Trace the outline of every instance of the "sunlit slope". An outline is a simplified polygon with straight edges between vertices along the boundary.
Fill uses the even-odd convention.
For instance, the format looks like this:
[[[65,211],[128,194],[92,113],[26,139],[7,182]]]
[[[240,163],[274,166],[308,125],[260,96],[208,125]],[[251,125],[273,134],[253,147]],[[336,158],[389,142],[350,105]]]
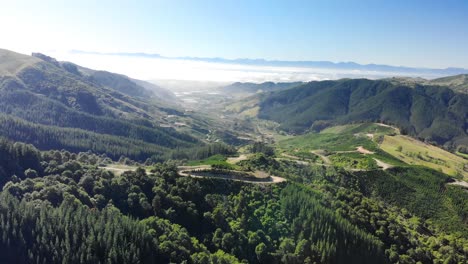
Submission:
[[[386,135],[380,146],[383,150],[409,164],[426,166],[434,169],[441,170],[445,173],[452,176],[463,175],[464,179],[468,180],[468,172],[464,170],[464,166],[468,166],[468,161],[456,155],[442,149],[422,142],[407,136],[401,135],[390,136]]]
[[[0,49],[0,76],[11,76],[15,75],[24,68],[29,67],[41,61],[40,59],[34,57],[28,56],[10,51],[4,49]]]
[[[468,93],[468,74],[462,74],[460,75],[451,76],[435,79],[428,82],[431,84],[439,85],[443,86],[447,86],[455,91],[462,93]]]
[[[320,150],[330,159],[333,164],[338,165],[344,162],[350,164],[359,162],[365,159],[373,158],[387,163],[393,166],[404,166],[419,165],[434,169],[439,170],[451,176],[468,179],[468,160],[435,146],[419,141],[408,136],[400,135],[397,129],[383,124],[369,123],[362,123],[330,127],[318,133],[309,133],[282,140],[277,143],[278,148],[283,154],[303,157],[303,154]],[[360,153],[359,148],[360,146],[373,153]]]

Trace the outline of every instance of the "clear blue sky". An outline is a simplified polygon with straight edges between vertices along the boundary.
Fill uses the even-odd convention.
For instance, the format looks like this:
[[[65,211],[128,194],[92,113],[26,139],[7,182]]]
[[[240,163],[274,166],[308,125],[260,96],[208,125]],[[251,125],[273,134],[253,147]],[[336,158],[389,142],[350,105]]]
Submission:
[[[468,1],[430,1],[395,0],[391,1],[365,0],[321,1],[310,0],[306,1],[231,1],[227,0],[207,1],[107,1],[82,0],[78,1],[4,1],[0,10],[0,24],[3,32],[0,47],[25,52],[37,50],[44,51],[50,49],[125,52],[144,52],[157,53],[168,56],[184,56],[242,58],[258,58],[288,60],[323,60],[428,67],[468,67]]]

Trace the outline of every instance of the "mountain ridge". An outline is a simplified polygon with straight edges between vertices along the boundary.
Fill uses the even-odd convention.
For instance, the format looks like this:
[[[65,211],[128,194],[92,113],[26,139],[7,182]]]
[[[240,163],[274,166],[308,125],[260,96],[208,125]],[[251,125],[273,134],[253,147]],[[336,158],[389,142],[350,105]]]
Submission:
[[[468,74],[457,74],[459,75],[448,76],[435,79],[429,80],[422,78],[416,78],[406,77],[408,78],[400,77],[396,77],[384,79],[395,83],[399,83],[407,85],[414,85],[418,84],[429,85],[436,85],[446,87],[451,89],[457,92],[468,94]]]

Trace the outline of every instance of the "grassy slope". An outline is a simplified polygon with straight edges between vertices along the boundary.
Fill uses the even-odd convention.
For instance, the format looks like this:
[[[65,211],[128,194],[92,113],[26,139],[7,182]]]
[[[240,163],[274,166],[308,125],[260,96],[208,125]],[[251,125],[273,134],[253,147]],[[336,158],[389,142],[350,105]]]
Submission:
[[[357,136],[350,134],[342,134],[320,133],[309,133],[304,135],[298,136],[288,139],[281,141],[278,144],[280,148],[285,150],[292,151],[298,149],[307,151],[320,149],[324,149],[330,151],[351,151],[356,150],[357,146],[362,146],[370,150],[377,150],[377,145],[365,136]]]
[[[456,153],[457,155],[466,159],[468,159],[468,154],[462,153],[458,151]]]
[[[381,134],[389,134],[394,133],[396,132],[396,128],[380,124],[372,123],[363,123],[359,124],[352,124],[329,127],[321,131],[321,133],[330,133],[334,134],[347,133],[358,133]]]
[[[0,76],[13,76],[15,75],[24,68],[32,66],[37,63],[42,61],[40,59],[13,52],[4,49],[0,49]]]
[[[356,150],[356,147],[361,146],[377,153],[363,156],[357,153],[334,153],[330,158],[336,164],[358,169],[367,168],[372,168],[372,162],[368,163],[371,166],[361,166],[362,162],[366,163],[372,157],[396,166],[422,165],[436,170],[440,169],[445,173],[451,176],[463,175],[464,179],[468,180],[468,173],[463,171],[463,167],[468,161],[456,155],[434,146],[426,144],[410,137],[400,135],[390,136],[398,133],[394,128],[370,123],[363,124],[354,124],[330,127],[324,130],[320,133],[310,133],[285,139],[278,142],[278,148],[282,151],[296,156],[298,152],[307,152],[312,150],[323,149],[330,152],[351,151]],[[384,140],[380,145],[369,138],[366,134],[372,134],[375,138],[382,136]],[[397,150],[398,145],[403,147],[401,152]],[[353,165],[353,160],[357,161],[356,165]],[[417,157],[420,152],[422,159]]]
[[[463,93],[468,93],[468,75],[466,74],[462,74],[460,75],[450,76],[436,79],[429,81],[428,82],[428,83],[437,85],[446,86],[447,86],[455,91]]]
[[[441,169],[445,173],[454,177],[458,172],[463,176],[465,180],[468,180],[468,172],[463,171],[463,164],[467,164],[468,161],[456,155],[434,146],[430,145],[424,143],[406,136],[400,135],[394,136],[385,136],[381,146],[383,150],[400,159],[409,164],[426,166],[437,170]],[[401,152],[397,150],[398,145],[402,147],[402,151]],[[419,152],[423,158],[423,159],[416,157]],[[427,156],[433,157],[432,161]]]

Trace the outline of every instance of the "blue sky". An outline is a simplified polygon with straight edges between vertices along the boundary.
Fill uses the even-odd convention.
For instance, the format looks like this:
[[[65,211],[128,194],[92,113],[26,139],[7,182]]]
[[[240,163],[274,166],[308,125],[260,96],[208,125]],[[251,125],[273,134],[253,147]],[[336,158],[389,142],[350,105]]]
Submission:
[[[287,60],[312,60],[347,61],[435,68],[456,67],[468,68],[468,1],[398,1],[361,0],[357,1],[312,1],[240,1],[176,1],[94,1],[82,0],[78,1],[4,1],[0,10],[0,22],[3,32],[0,47],[28,53],[32,51],[69,50],[73,49],[106,52],[138,52],[157,53],[168,56],[185,56],[239,58],[257,58]]]

